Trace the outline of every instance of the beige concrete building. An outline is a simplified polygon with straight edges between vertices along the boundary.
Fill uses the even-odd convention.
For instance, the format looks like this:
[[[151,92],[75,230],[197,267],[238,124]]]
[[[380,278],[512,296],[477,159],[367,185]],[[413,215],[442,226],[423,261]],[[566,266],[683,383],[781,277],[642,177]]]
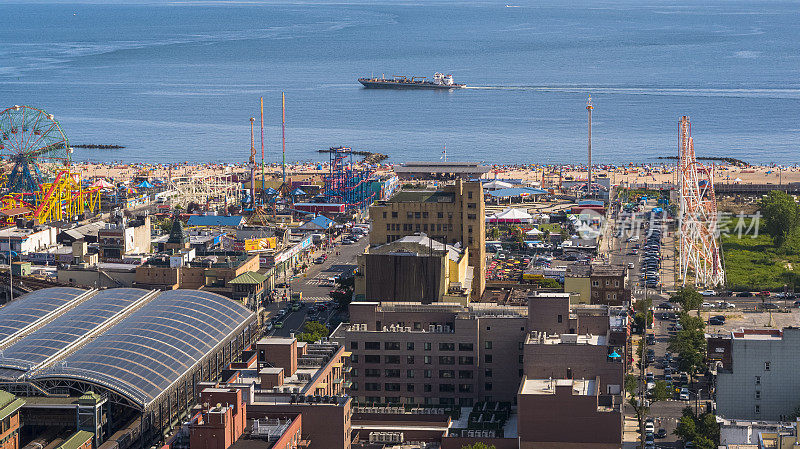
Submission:
[[[393,403],[470,406],[481,400],[513,402],[522,376],[523,360],[523,343],[526,333],[527,311],[525,307],[501,306],[475,303],[469,306],[441,303],[422,305],[418,303],[387,303],[362,302],[350,304],[351,322],[340,325],[330,338],[341,343],[352,353],[350,378],[353,384],[347,391],[361,403]]]
[[[389,200],[375,203],[370,209],[370,216],[372,220],[371,243],[375,245],[390,243],[403,237],[419,233],[424,233],[437,241],[452,245],[459,244],[468,248],[469,265],[475,268],[471,293],[473,299],[482,296],[485,285],[485,209],[482,185],[478,182],[464,182],[458,178],[453,184],[445,185],[439,190],[402,190]]]
[[[355,280],[355,299],[359,301],[420,302],[424,303],[441,302],[454,302],[466,304],[470,295],[474,273],[473,267],[468,265],[468,248],[461,249],[435,241],[424,235],[412,235],[368,250],[363,254],[358,256],[358,268]]]
[[[142,254],[150,253],[151,249],[151,225],[149,216],[128,221],[124,217],[116,223],[109,223],[102,229],[98,230],[99,257],[102,262],[123,262],[124,255],[137,253]]]

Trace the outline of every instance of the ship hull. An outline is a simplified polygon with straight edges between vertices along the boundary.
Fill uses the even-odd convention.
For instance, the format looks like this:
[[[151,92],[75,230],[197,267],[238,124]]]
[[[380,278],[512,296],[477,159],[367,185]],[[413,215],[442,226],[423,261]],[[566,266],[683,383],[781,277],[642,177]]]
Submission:
[[[444,85],[442,84],[436,84],[428,82],[398,82],[386,80],[387,81],[363,79],[358,80],[365,88],[380,89],[425,89],[446,90],[463,88],[467,86],[463,84]]]

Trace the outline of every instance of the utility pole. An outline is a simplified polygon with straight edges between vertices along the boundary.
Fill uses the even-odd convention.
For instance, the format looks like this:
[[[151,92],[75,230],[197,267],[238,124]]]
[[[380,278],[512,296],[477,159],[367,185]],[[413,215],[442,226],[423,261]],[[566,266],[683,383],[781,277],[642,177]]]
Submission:
[[[251,187],[250,191],[251,197],[251,208],[255,210],[255,168],[256,168],[255,159],[256,152],[254,138],[254,126],[255,118],[251,116],[250,120],[251,128],[251,146],[249,162],[251,170],[251,179],[250,177]]]
[[[588,112],[588,169],[587,196],[591,198],[592,194],[592,127],[592,116],[593,104],[590,95],[587,101],[586,108]]]

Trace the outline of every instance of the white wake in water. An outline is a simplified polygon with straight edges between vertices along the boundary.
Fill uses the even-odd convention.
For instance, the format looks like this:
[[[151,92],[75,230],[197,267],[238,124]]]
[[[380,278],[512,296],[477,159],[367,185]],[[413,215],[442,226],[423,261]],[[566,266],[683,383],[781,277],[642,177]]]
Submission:
[[[649,88],[635,87],[625,88],[578,86],[526,86],[466,86],[465,89],[484,90],[513,90],[547,92],[584,93],[599,94],[644,95],[671,96],[721,97],[771,98],[780,99],[800,99],[800,89],[780,89],[736,88],[700,88],[696,89],[686,88]]]

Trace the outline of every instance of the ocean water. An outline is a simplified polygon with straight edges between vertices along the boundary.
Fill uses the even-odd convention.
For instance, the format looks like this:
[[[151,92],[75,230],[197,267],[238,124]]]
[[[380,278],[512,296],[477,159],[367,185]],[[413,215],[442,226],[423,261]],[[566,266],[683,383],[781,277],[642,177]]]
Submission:
[[[800,12],[797,1],[731,0],[628,0],[370,1],[321,1],[307,2],[242,2],[64,3],[0,3],[0,110],[17,103],[40,107],[56,116],[72,144],[115,144],[127,147],[121,150],[75,150],[75,160],[144,162],[244,162],[250,153],[250,117],[259,117],[259,96],[264,96],[266,161],[281,161],[281,91],[286,93],[286,156],[289,161],[327,160],[316,150],[338,145],[388,154],[391,162],[438,159],[446,146],[448,159],[492,163],[574,163],[586,160],[587,95],[593,98],[593,157],[599,163],[646,162],[677,153],[677,123],[680,115],[691,115],[698,156],[728,156],[759,163],[797,163],[800,146]],[[471,88],[449,92],[365,90],[355,80],[364,75],[432,75],[436,70],[448,73]]]

